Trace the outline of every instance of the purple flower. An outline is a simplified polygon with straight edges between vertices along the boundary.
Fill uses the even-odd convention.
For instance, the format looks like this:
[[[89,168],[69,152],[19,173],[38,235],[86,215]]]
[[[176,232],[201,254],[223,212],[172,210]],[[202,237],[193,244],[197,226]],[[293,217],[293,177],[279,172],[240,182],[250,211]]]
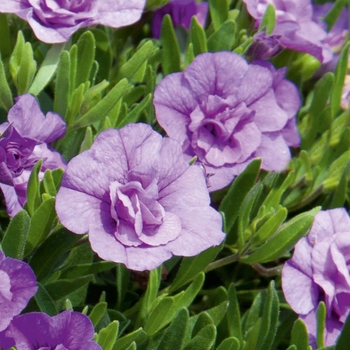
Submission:
[[[212,246],[220,244],[226,235],[221,231],[222,221],[220,214],[210,206],[203,170],[197,165],[190,166],[183,158],[181,147],[175,140],[163,138],[147,124],[130,124],[119,130],[110,129],[103,132],[98,136],[91,148],[72,159],[67,166],[56,201],[56,210],[59,218],[64,226],[78,234],[89,232],[89,239],[93,250],[103,259],[125,264],[128,268],[141,271],[154,269],[173,255],[193,256]]]
[[[315,344],[316,328],[316,310],[320,301],[325,302],[327,311],[325,338],[326,346],[334,344],[350,311],[350,219],[345,209],[339,208],[331,210],[319,212],[315,217],[314,223],[308,236],[303,238],[296,244],[293,257],[285,263],[282,273],[282,285],[285,297],[292,308],[307,325],[311,343]]]
[[[14,316],[17,316],[27,305],[29,300],[33,297],[37,290],[36,282],[36,278],[30,266],[22,261],[8,257],[5,257],[4,253],[0,249],[0,332],[4,330],[10,323]]]
[[[267,36],[265,32],[257,32],[252,39],[254,39],[248,51],[248,55],[254,60],[266,60],[278,54],[284,48],[280,44],[280,35],[273,35]]]
[[[145,0],[130,0],[126,1],[122,0],[8,0],[0,2],[0,12],[9,13],[13,13],[29,23],[38,39],[47,43],[55,43],[66,42],[74,32],[81,28],[99,24],[116,28],[132,24],[139,20],[145,4]]]
[[[275,7],[276,17],[276,25],[272,34],[280,37],[279,42],[282,47],[307,53],[314,56],[319,60],[324,63],[328,61],[332,58],[332,52],[324,45],[323,41],[326,37],[325,24],[321,25],[313,19],[313,10],[310,0],[243,0],[246,3],[248,11],[252,17],[256,19],[255,28],[259,26],[268,5],[271,4]]]
[[[280,171],[285,169],[290,159],[289,146],[299,146],[299,136],[296,128],[295,115],[301,102],[296,87],[290,82],[284,79],[285,69],[276,71],[269,62],[257,61],[249,64],[239,55],[229,52],[219,52],[217,53],[205,53],[197,56],[184,72],[169,75],[156,87],[154,101],[157,120],[170,137],[180,142],[187,159],[197,156],[209,174],[214,174],[210,179],[211,186],[209,190],[214,191],[227,186],[247,165],[252,159],[262,157],[262,169]]]
[[[195,0],[171,0],[170,3],[155,11],[153,18],[152,27],[152,34],[155,39],[160,37],[161,26],[163,18],[166,14],[170,15],[172,19],[174,27],[178,26],[182,26],[187,29],[191,28],[190,27],[192,17],[195,16],[200,24],[200,25],[204,27],[206,20],[208,9],[208,3],[202,2],[197,4]]]
[[[32,169],[34,165],[39,159],[43,159],[42,174],[47,169],[65,168],[65,162],[58,152],[51,149],[47,144],[64,135],[66,128],[65,124],[61,117],[57,114],[49,111],[46,116],[42,113],[35,98],[30,95],[22,95],[16,99],[16,104],[9,110],[8,117],[8,121],[0,125],[0,169],[0,187],[5,197],[8,215],[14,216],[23,206],[26,201],[26,192],[28,180]]]
[[[53,317],[51,317],[44,313],[38,312],[28,313],[14,318],[7,330],[5,332],[5,336],[10,339],[13,339],[17,350],[33,350],[40,349],[44,350],[48,349],[65,350],[101,350],[102,348],[96,342],[92,341],[94,334],[94,330],[91,320],[85,315],[71,310],[67,310]]]

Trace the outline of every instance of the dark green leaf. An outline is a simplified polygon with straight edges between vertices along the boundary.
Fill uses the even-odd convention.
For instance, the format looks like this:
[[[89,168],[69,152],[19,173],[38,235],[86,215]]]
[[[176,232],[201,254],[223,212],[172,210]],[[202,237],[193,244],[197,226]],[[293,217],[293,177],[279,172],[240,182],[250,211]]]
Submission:
[[[51,316],[53,316],[57,315],[58,311],[54,302],[50,295],[42,284],[38,282],[38,290],[34,297],[36,302],[40,309],[40,311],[45,313]]]
[[[71,92],[70,73],[71,68],[70,53],[67,51],[63,51],[60,55],[60,59],[58,64],[56,81],[55,88],[54,111],[58,113],[65,119],[68,108],[68,103],[70,96]]]
[[[3,63],[1,59],[0,60],[0,106],[2,107],[7,111],[11,108],[13,104],[12,95],[9,85],[7,81]],[[4,14],[0,14],[0,16],[2,15]]]
[[[214,325],[209,325],[200,330],[200,332],[181,350],[199,350],[197,349],[206,350],[210,350],[214,343],[215,343],[216,335],[216,329]]]
[[[349,313],[344,324],[343,325],[341,333],[338,338],[336,342],[334,350],[347,350],[349,349],[350,339],[350,315]]]
[[[3,239],[1,243],[3,250],[6,256],[14,258],[21,260],[23,259],[26,242],[30,225],[30,218],[28,214],[24,209],[15,215],[11,220],[8,226]]]
[[[241,317],[240,312],[239,301],[237,297],[236,291],[233,283],[231,283],[228,292],[229,301],[229,305],[227,311],[226,316],[228,323],[228,327],[230,336],[233,337],[237,338],[240,343],[243,339],[241,323]]]
[[[240,342],[237,338],[233,337],[230,337],[221,342],[219,346],[218,346],[216,350],[239,350],[240,348]]]

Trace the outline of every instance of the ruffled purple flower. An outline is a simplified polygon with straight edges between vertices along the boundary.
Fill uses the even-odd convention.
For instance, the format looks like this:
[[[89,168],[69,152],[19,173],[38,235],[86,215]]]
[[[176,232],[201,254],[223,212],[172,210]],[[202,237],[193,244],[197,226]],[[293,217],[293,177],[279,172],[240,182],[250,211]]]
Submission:
[[[53,317],[51,317],[44,313],[38,312],[28,313],[14,318],[10,325],[5,332],[5,337],[14,342],[17,350],[32,350],[39,349],[46,350],[50,349],[61,350],[102,350],[101,346],[92,340],[94,336],[94,330],[93,325],[89,318],[85,315],[71,310],[67,310]]]
[[[211,207],[204,174],[202,168],[196,165],[191,166],[184,160],[181,147],[175,140],[163,137],[146,124],[130,124],[119,130],[110,129],[101,133],[95,141],[90,150],[83,152],[71,160],[63,177],[61,186],[56,199],[56,210],[59,218],[63,225],[73,232],[80,234],[88,232],[92,249],[103,259],[125,264],[129,269],[142,271],[154,269],[173,255],[186,256],[193,256],[210,247],[221,244],[225,236],[221,229],[222,221],[220,214]]]
[[[132,24],[140,19],[146,0],[129,0],[125,1],[121,0],[7,0],[0,2],[0,12],[16,14],[19,17],[28,22],[38,39],[47,43],[58,43],[68,41],[72,34],[78,30],[78,29],[98,24],[116,28]]]
[[[282,273],[282,286],[286,300],[307,326],[311,343],[315,345],[316,329],[316,310],[320,301],[325,302],[327,313],[325,335],[325,345],[334,345],[350,310],[350,218],[345,209],[339,208],[320,212],[315,217],[314,223],[308,236],[303,238],[296,244],[293,257],[285,263]]]
[[[171,0],[168,4],[159,9],[155,11],[153,18],[152,27],[152,34],[154,38],[159,38],[160,34],[163,17],[167,14],[171,16],[174,26],[181,26],[189,30],[190,26],[192,17],[195,16],[200,24],[203,28],[205,25],[208,9],[208,3],[204,2],[196,3],[196,0]]]
[[[209,178],[211,192],[229,185],[234,177],[243,171],[249,162],[255,158],[262,158],[262,168],[271,171],[283,171],[290,161],[290,152],[288,146],[298,146],[300,141],[296,126],[295,116],[300,106],[300,99],[296,87],[290,82],[284,79],[285,69],[277,70],[268,62],[258,61],[249,64],[239,55],[229,52],[219,52],[217,53],[205,53],[197,56],[184,72],[171,74],[165,77],[156,88],[154,100],[157,120],[170,137],[180,142],[187,161],[196,155],[199,162],[203,164],[208,174],[214,174]]]
[[[8,214],[13,217],[17,212],[21,210],[26,200],[26,191],[29,178],[32,168],[39,159],[43,159],[42,174],[47,169],[65,168],[65,162],[59,153],[53,150],[48,144],[53,141],[61,137],[65,134],[66,127],[65,123],[59,115],[49,111],[46,116],[42,113],[36,100],[32,95],[22,95],[16,99],[16,104],[9,110],[8,117],[8,121],[0,125],[0,186],[5,198]]]
[[[1,332],[6,329],[14,317],[18,315],[27,305],[30,299],[33,297],[37,290],[35,274],[29,265],[22,261],[8,257],[5,257],[4,253],[0,250],[0,347],[3,343],[2,340]]]
[[[282,47],[307,53],[315,57],[323,63],[327,62],[332,59],[333,54],[323,42],[327,35],[325,23],[321,24],[313,18],[313,9],[310,0],[243,0],[246,3],[248,11],[253,18],[256,19],[255,27],[258,28],[261,22],[268,5],[271,4],[275,7],[276,17],[276,25],[272,35],[279,38],[279,42]]]

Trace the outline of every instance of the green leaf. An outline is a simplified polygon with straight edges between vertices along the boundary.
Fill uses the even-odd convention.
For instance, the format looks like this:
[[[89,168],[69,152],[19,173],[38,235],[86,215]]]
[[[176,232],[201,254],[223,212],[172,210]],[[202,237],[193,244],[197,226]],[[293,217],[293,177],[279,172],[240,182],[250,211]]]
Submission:
[[[265,263],[277,259],[292,248],[298,241],[302,237],[309,231],[313,222],[314,216],[320,209],[320,206],[307,212],[301,214],[295,217],[282,226],[278,233],[267,242],[250,255],[241,259],[242,262],[250,264],[257,263]]]
[[[339,57],[337,65],[335,71],[335,80],[333,88],[330,99],[332,117],[335,118],[337,112],[339,111],[341,102],[342,90],[344,85],[345,77],[347,73],[348,65],[348,51],[350,47],[350,42],[348,42],[342,50]]]
[[[83,264],[76,265],[65,267],[62,271],[61,269],[61,273],[60,277],[63,279],[65,278],[67,279],[71,279],[92,274],[95,274],[100,272],[109,270],[116,266],[117,265],[113,262],[107,261],[99,261],[99,262]]]
[[[117,321],[112,321],[109,325],[101,330],[100,331],[97,336],[96,340],[99,345],[101,345],[102,349],[105,350],[112,350],[117,338],[119,327],[119,322]]]
[[[208,264],[214,260],[216,256],[222,248],[222,245],[216,247],[210,248],[201,253],[194,257],[184,258],[183,259],[178,272],[173,282],[170,287],[169,292],[170,294],[187,283],[193,280],[193,278],[205,268]]]
[[[212,319],[215,326],[218,326],[224,317],[228,309],[229,303],[228,301],[225,301],[219,304],[219,305],[207,310],[206,311]]]
[[[82,152],[91,148],[93,142],[93,138],[92,129],[91,127],[87,127],[86,130],[83,142],[81,144],[80,148],[79,153],[83,153]]]
[[[216,336],[216,329],[214,325],[208,325],[199,331],[199,333],[189,342],[187,344],[182,350],[199,350],[197,349],[206,350],[210,350],[215,342]]]
[[[327,23],[328,25],[327,30],[329,33],[336,22],[339,16],[343,9],[346,5],[347,4],[347,0],[336,0],[330,11],[323,17],[323,21]]]
[[[45,313],[51,316],[53,316],[57,315],[58,311],[54,302],[50,295],[45,288],[41,283],[37,282],[38,287],[38,291],[36,293],[34,297],[36,302],[40,309],[40,311]]]
[[[344,324],[343,325],[341,333],[337,339],[334,350],[347,350],[349,349],[350,339],[350,315],[349,313]]]
[[[40,67],[28,92],[33,95],[37,96],[47,85],[51,80],[55,73],[59,63],[60,55],[62,51],[65,46],[65,42],[61,44],[54,44],[48,51],[43,62]]]
[[[192,332],[192,338],[194,338],[200,331],[200,330],[209,325],[214,325],[213,321],[209,314],[208,313],[204,311],[199,314],[194,325]]]
[[[124,78],[129,80],[138,73],[138,72],[147,62],[147,61],[154,52],[155,48],[151,40],[147,40],[136,52],[127,62],[123,64],[118,73],[116,80],[118,81]]]
[[[203,28],[199,23],[196,17],[194,16],[193,16],[191,21],[190,34],[190,41],[193,45],[193,51],[195,56],[208,51],[207,45],[207,41],[205,32]]]
[[[116,277],[117,297],[117,309],[120,309],[122,305],[125,296],[128,289],[128,286],[130,278],[130,270],[126,268],[124,264],[117,264],[116,267]]]
[[[71,93],[70,73],[71,67],[70,53],[67,51],[63,51],[60,55],[59,63],[58,64],[56,81],[55,88],[54,111],[58,113],[66,120],[66,116],[68,108],[68,104]]]
[[[275,9],[274,5],[270,4],[269,4],[266,9],[260,25],[259,27],[259,31],[262,31],[265,27],[266,29],[266,33],[268,36],[272,34],[274,30],[276,23],[276,16]]]
[[[48,292],[52,298],[52,299],[56,301],[67,296],[69,294],[75,291],[88,283],[93,280],[93,276],[92,275],[88,275],[88,276],[79,277],[71,280],[68,280],[60,279],[56,281],[45,284],[45,287]]]
[[[324,341],[324,336],[326,324],[326,306],[324,302],[320,302],[317,309],[316,314],[317,323],[316,328],[316,337],[317,347],[320,348],[325,346]]]
[[[0,106],[1,106],[7,111],[13,106],[13,102],[12,95],[9,85],[7,81],[3,63],[1,59],[0,60]],[[0,16],[2,15],[1,13]]]
[[[40,281],[47,277],[53,269],[58,259],[76,243],[82,236],[74,234],[63,228],[51,234],[41,245],[35,252],[30,261],[30,264],[36,275],[38,280]]]
[[[51,198],[44,201],[33,214],[27,240],[27,244],[25,250],[25,254],[26,256],[46,238],[49,234],[52,228],[55,218],[56,220],[55,202],[55,198]]]
[[[95,328],[97,325],[105,314],[107,309],[107,303],[105,302],[101,302],[97,304],[93,307],[93,308],[89,315],[89,317]]]
[[[237,297],[236,291],[233,283],[231,283],[229,288],[228,291],[229,305],[227,310],[226,315],[228,326],[229,333],[231,337],[235,337],[235,340],[237,337],[238,342],[242,342],[243,341],[243,337],[241,323],[241,317],[240,312],[239,301]]]
[[[170,325],[165,332],[163,336],[157,349],[160,350],[181,350],[182,348],[188,322],[189,316],[188,312],[186,308],[182,308],[177,314]]]
[[[229,4],[227,0],[209,0],[210,13],[215,31],[217,31],[224,22],[228,19],[229,11]]]
[[[91,109],[77,120],[73,126],[73,129],[77,129],[85,127],[98,121],[104,118],[109,113],[122,97],[128,90],[129,84],[126,79],[122,79],[118,84],[114,86],[112,90],[98,103]]]
[[[240,348],[240,342],[237,338],[233,337],[229,337],[231,338],[227,338],[221,342],[219,346],[215,349],[218,350],[239,350]]]
[[[6,14],[1,12],[0,17],[0,31],[1,35],[0,48],[1,56],[5,58],[9,57],[12,51],[12,43],[10,35],[9,25]]]
[[[4,237],[1,243],[3,250],[6,256],[14,258],[21,260],[23,259],[26,242],[30,225],[30,218],[28,214],[25,210],[20,210],[11,220],[5,232]]]
[[[208,39],[207,44],[209,52],[227,51],[231,51],[235,41],[236,24],[233,20],[228,20],[221,25]]]
[[[251,162],[241,174],[235,178],[227,194],[222,201],[220,205],[219,210],[225,213],[226,223],[226,231],[229,233],[234,223],[237,218],[240,208],[241,204],[248,193],[256,182],[257,177],[260,171],[261,159],[256,159]]]
[[[138,343],[142,343],[147,337],[147,335],[142,328],[139,328],[134,331],[117,340],[113,348],[113,350],[124,350],[128,348],[134,341],[138,344]]]
[[[292,330],[291,337],[291,342],[292,346],[294,344],[298,350],[307,350],[309,342],[308,341],[308,333],[307,328],[305,324],[301,319],[297,319],[294,323]]]
[[[180,51],[179,44],[176,37],[172,21],[170,15],[166,14],[163,18],[160,37],[160,40],[162,48],[161,52],[162,62],[162,67],[164,75],[167,75],[171,73],[180,71]]]
[[[45,170],[44,177],[42,181],[44,188],[45,192],[51,196],[53,197],[56,196],[57,192],[56,185],[55,185],[53,177],[52,172],[50,169],[46,169],[48,170]]]
[[[257,348],[260,350],[266,350],[270,349],[273,343],[274,337],[275,337],[278,325],[279,309],[279,305],[278,296],[274,287],[274,281],[271,281],[269,285],[267,293],[267,297],[265,301],[264,309],[262,317],[262,322],[257,343],[257,344],[261,345]]]
[[[27,188],[27,206],[29,214],[32,216],[41,203],[40,191],[39,180],[39,173],[41,169],[42,163],[42,159],[40,159],[34,166],[30,175]]]
[[[161,329],[164,325],[164,321],[167,317],[167,313],[169,312],[172,307],[174,303],[174,298],[170,297],[165,297],[158,303],[156,307],[152,310],[147,319],[144,328],[146,333],[151,336],[153,335]]]
[[[76,42],[77,48],[77,65],[76,69],[75,82],[74,86],[75,88],[89,80],[91,69],[93,65],[95,53],[95,40],[94,35],[89,31],[85,31],[80,37],[77,43]]]

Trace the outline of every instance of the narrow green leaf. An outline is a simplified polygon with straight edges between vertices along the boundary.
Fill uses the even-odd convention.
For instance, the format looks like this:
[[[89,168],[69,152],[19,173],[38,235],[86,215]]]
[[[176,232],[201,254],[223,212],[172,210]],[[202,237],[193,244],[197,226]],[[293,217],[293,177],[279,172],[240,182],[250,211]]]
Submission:
[[[33,50],[31,44],[28,42],[24,44],[22,54],[21,61],[18,69],[16,78],[14,80],[19,95],[21,95],[28,92],[29,88],[32,84],[35,73],[36,73],[37,65],[36,61],[34,59]]]
[[[27,244],[25,250],[25,254],[26,256],[46,238],[49,234],[52,228],[53,223],[56,218],[55,203],[55,198],[51,198],[44,201],[33,214],[27,240]]]
[[[117,265],[113,262],[107,261],[101,261],[97,262],[77,265],[69,266],[61,270],[61,278],[64,279],[71,279],[92,274],[95,274],[100,272],[109,270],[115,267]]]
[[[45,192],[51,196],[53,197],[56,196],[57,192],[56,188],[52,174],[52,172],[50,169],[46,169],[48,170],[45,170],[44,177],[42,181],[44,188]]]
[[[344,86],[345,76],[347,72],[348,66],[348,51],[350,47],[350,41],[343,48],[339,57],[335,72],[335,80],[333,89],[331,94],[330,101],[332,117],[335,118],[336,115],[340,108],[341,99],[343,86]]]
[[[225,213],[226,222],[226,226],[227,232],[231,232],[230,231],[234,223],[237,218],[241,204],[247,194],[254,185],[260,170],[261,159],[254,159],[241,174],[235,178],[227,194],[222,201],[220,205],[219,210]]]
[[[219,346],[215,349],[218,350],[239,350],[240,348],[240,342],[237,338],[233,337],[229,337],[231,338],[227,338],[221,342]]]
[[[344,324],[343,325],[341,333],[337,339],[334,350],[347,350],[349,349],[350,339],[350,315],[349,313]]]
[[[135,341],[138,345],[138,343],[142,343],[147,337],[147,335],[142,328],[139,328],[134,331],[118,339],[115,344],[113,348],[113,350],[125,350]]]
[[[71,280],[68,280],[60,279],[56,281],[45,284],[45,287],[48,292],[52,298],[52,299],[56,301],[67,296],[69,294],[75,291],[88,283],[93,280],[93,276],[92,275],[88,275],[88,276],[79,277]]]
[[[81,117],[77,120],[73,126],[73,129],[77,129],[85,127],[98,121],[104,118],[112,109],[118,102],[122,97],[128,90],[129,84],[126,79],[122,79],[118,84],[114,86],[112,90],[98,103],[91,109]]]
[[[210,248],[206,250],[198,255],[194,257],[187,258],[183,258],[181,265],[177,274],[173,282],[170,287],[169,294],[175,291],[182,286],[189,282],[199,273],[211,262],[215,259],[216,256],[222,248],[222,245],[216,247]]]
[[[51,47],[47,53],[43,62],[40,67],[28,92],[33,95],[36,96],[44,89],[51,80],[55,73],[59,63],[60,55],[65,46],[65,42],[61,44],[55,44]]]
[[[107,309],[107,303],[105,302],[101,302],[97,304],[93,307],[93,308],[89,315],[89,317],[95,328],[104,315]]]
[[[228,19],[229,11],[229,2],[226,0],[209,0],[210,13],[215,31],[217,31],[224,22]]]
[[[199,23],[196,17],[194,16],[193,16],[191,21],[190,34],[190,41],[193,45],[193,51],[195,56],[199,55],[201,53],[206,52],[208,51],[207,44],[207,40],[205,32],[203,28]]]
[[[82,236],[74,234],[63,228],[51,234],[35,252],[30,261],[30,264],[36,275],[38,280],[40,281],[47,277],[54,268],[54,266],[58,259],[76,243]]]
[[[135,342],[133,342],[124,350],[137,350],[137,346]]]
[[[330,11],[323,17],[323,21],[327,23],[328,25],[327,30],[329,33],[336,22],[339,16],[343,9],[346,5],[347,4],[347,0],[336,0]]]
[[[216,329],[214,325],[209,325],[200,330],[200,332],[181,350],[199,350],[197,349],[206,350],[210,350],[215,342],[216,336]]]
[[[122,305],[125,295],[128,289],[128,286],[130,278],[130,270],[126,268],[124,264],[117,264],[116,267],[116,277],[117,297],[117,308],[120,309]]]
[[[307,350],[308,348],[309,341],[308,340],[308,332],[305,324],[301,319],[297,319],[294,323],[291,334],[291,344],[296,346],[298,350]]]
[[[158,304],[151,312],[146,321],[145,326],[144,328],[146,333],[151,336],[155,334],[157,332],[162,328],[164,324],[164,320],[167,316],[167,314],[170,310],[174,303],[174,299],[171,297],[164,297]]]
[[[292,345],[288,347],[287,350],[298,350],[297,346],[296,345]]]
[[[119,81],[124,78],[129,80],[141,69],[144,64],[147,64],[147,61],[154,52],[155,48],[151,40],[147,40],[136,52],[127,62],[123,64],[118,73],[116,80]]]
[[[212,319],[215,326],[218,326],[224,317],[228,309],[229,303],[228,301],[225,301],[210,309],[206,310],[206,314],[207,312],[211,318]]]
[[[0,34],[1,32],[0,50],[1,56],[5,58],[9,57],[12,51],[12,39],[11,41],[9,26],[6,14],[1,12],[0,17]]]
[[[27,205],[29,214],[32,216],[41,203],[40,193],[39,178],[39,173],[41,169],[42,163],[42,159],[40,159],[34,166],[30,175],[27,188]]]
[[[85,31],[80,37],[77,43],[77,67],[76,69],[75,84],[72,86],[77,87],[89,80],[91,70],[94,62],[95,52],[95,39],[93,34],[89,31]]]
[[[229,304],[226,315],[228,326],[228,328],[230,336],[237,338],[239,342],[243,342],[243,337],[241,323],[241,317],[239,303],[234,285],[232,282],[228,290]]]
[[[119,322],[117,321],[112,321],[109,325],[101,330],[100,331],[97,336],[96,340],[99,345],[101,345],[102,349],[105,350],[112,350],[117,338],[119,327]]]
[[[60,55],[59,63],[58,64],[56,81],[55,88],[54,111],[58,113],[65,119],[68,108],[69,97],[71,93],[70,74],[71,64],[70,57],[70,53],[67,51],[63,51]]]
[[[192,338],[193,338],[205,327],[209,325],[214,325],[213,321],[209,314],[208,313],[204,311],[199,314],[194,325],[192,332]]]
[[[180,71],[180,50],[178,42],[175,33],[172,21],[170,15],[166,14],[163,18],[160,37],[160,40],[162,48],[161,53],[162,61],[162,65],[164,76],[174,72]]]
[[[324,336],[326,323],[326,306],[324,302],[320,302],[317,309],[316,314],[317,323],[316,330],[316,337],[317,347],[320,348],[325,346],[324,340]]]
[[[266,9],[260,25],[259,27],[259,31],[264,30],[262,29],[266,28],[266,33],[268,36],[272,34],[274,30],[276,23],[276,16],[275,9],[274,5],[270,4],[269,4]]]
[[[30,225],[30,218],[28,214],[25,210],[20,210],[11,220],[5,232],[4,237],[1,243],[3,250],[6,256],[14,258],[21,260],[23,259],[26,242]]]
[[[225,51],[231,51],[235,41],[236,24],[233,20],[228,20],[221,25],[208,39],[207,44],[209,52]]]
[[[320,209],[318,206],[317,208],[301,214],[295,217],[281,227],[280,231],[272,238],[248,257],[244,257],[240,260],[248,264],[269,262],[278,258],[293,247],[299,239],[305,235],[309,230],[313,222],[314,216]]]
[[[45,313],[51,316],[53,316],[57,315],[58,311],[54,302],[50,295],[45,288],[41,283],[37,282],[38,286],[38,290],[36,293],[34,297],[36,302],[40,309],[40,311]]]
[[[13,103],[12,94],[9,85],[7,81],[3,63],[1,59],[0,60],[0,106],[1,106],[7,111],[12,107]],[[0,14],[0,15],[4,15],[2,14]]]
[[[164,334],[157,349],[160,350],[181,350],[182,348],[188,322],[189,316],[188,312],[186,308],[182,308],[173,320],[171,324],[167,329]]]

